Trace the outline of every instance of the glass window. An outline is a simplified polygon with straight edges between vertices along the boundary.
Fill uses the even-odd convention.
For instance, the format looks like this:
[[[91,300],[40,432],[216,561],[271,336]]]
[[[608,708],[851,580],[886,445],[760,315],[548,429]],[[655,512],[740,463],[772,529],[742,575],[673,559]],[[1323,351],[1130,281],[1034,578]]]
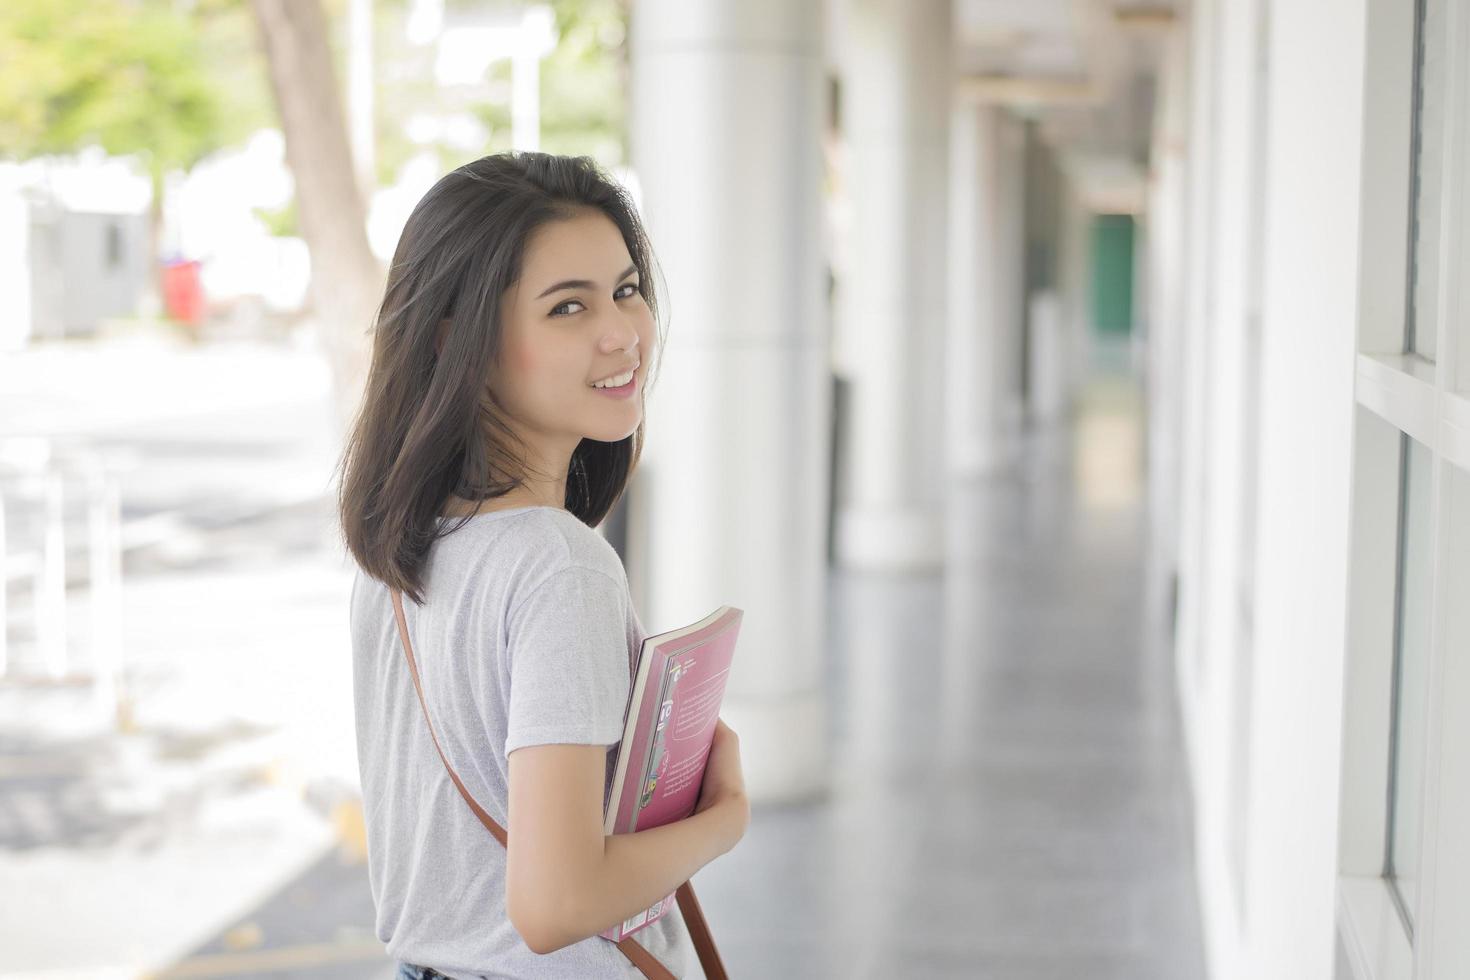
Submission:
[[[1440,223],[1446,89],[1446,0],[1416,0],[1413,109],[1410,172],[1409,291],[1406,314],[1405,349],[1433,360],[1436,354],[1437,297],[1439,261],[1438,248]]]
[[[1422,794],[1428,654],[1430,641],[1432,582],[1432,457],[1428,448],[1404,434],[1399,552],[1392,700],[1392,726],[1385,875],[1392,881],[1406,925],[1412,935],[1419,857],[1420,802]]]

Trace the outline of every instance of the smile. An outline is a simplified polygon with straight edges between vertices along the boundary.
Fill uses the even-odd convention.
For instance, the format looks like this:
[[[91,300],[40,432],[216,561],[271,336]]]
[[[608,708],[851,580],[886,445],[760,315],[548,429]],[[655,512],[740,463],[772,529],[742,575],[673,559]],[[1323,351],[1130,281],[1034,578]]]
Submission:
[[[635,392],[638,382],[636,371],[633,371],[626,384],[616,387],[601,387],[591,386],[595,392],[613,398],[628,398]]]

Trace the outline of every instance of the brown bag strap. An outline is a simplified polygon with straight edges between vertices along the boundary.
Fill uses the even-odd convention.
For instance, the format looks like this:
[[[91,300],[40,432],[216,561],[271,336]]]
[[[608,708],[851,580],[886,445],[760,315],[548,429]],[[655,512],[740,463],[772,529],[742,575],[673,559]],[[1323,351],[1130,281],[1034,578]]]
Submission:
[[[397,624],[414,683],[435,747],[458,790],[480,821],[501,844],[508,847],[506,832],[474,799],[447,760],[438,741],[430,718],[409,636],[399,590],[390,590]],[[677,900],[707,980],[729,980],[690,882],[685,881],[676,891]],[[618,947],[648,980],[677,980],[666,967],[630,936],[616,943]]]

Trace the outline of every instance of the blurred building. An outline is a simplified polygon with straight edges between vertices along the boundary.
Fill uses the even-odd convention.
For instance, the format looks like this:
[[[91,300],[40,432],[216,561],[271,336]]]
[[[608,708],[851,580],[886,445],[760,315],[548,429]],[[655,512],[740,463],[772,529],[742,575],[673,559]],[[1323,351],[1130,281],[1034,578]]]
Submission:
[[[147,181],[130,171],[125,161],[109,159],[99,150],[63,162],[0,163],[0,281],[10,301],[6,316],[0,323],[0,350],[16,350],[31,341],[93,337],[104,318],[133,315],[148,281]]]
[[[28,234],[30,253],[31,338],[56,340],[94,335],[104,317],[131,315],[147,282],[147,215],[68,211],[32,206]]]

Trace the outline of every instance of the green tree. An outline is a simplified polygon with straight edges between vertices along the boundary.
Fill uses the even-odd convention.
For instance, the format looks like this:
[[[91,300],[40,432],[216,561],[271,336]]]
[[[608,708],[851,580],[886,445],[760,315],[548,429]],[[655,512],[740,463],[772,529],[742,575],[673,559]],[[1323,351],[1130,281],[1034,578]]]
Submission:
[[[19,160],[74,153],[94,145],[115,156],[138,156],[153,182],[150,265],[156,272],[165,175],[175,170],[187,170],[211,153],[267,123],[263,81],[252,48],[248,13],[233,0],[201,0],[187,10],[167,0],[48,0],[0,4],[0,157]]]
[[[546,152],[591,155],[605,165],[619,165],[627,162],[626,115],[628,73],[627,42],[628,13],[625,0],[551,0],[558,38],[557,45],[541,64],[541,145]]]

